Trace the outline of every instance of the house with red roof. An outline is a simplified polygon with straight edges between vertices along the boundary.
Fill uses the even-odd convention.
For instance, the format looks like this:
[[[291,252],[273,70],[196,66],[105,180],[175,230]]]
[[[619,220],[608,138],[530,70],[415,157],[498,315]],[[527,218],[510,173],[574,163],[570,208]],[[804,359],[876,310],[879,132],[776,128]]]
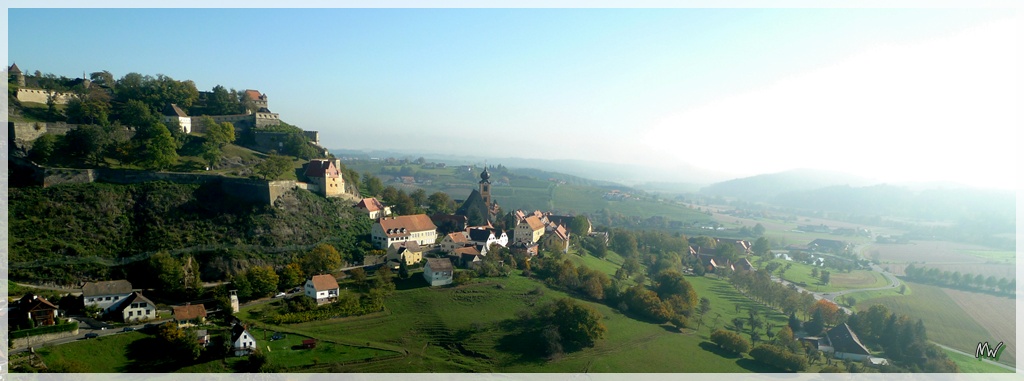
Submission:
[[[340,288],[334,276],[326,274],[312,276],[305,284],[304,287],[305,291],[305,295],[313,299],[319,305],[333,302],[337,300],[340,292]]]
[[[370,219],[375,220],[382,217],[389,216],[392,214],[390,207],[385,205],[377,199],[372,197],[370,198],[364,198],[358,203],[354,205],[354,208],[361,210],[367,213]]]

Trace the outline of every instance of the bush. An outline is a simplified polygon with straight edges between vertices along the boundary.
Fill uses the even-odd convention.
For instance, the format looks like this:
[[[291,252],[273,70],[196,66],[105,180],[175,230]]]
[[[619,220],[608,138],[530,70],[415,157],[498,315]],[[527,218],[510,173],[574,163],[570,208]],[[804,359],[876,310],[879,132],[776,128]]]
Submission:
[[[710,340],[724,350],[736,354],[744,353],[750,350],[750,344],[737,333],[726,331],[720,329],[711,334]]]
[[[789,352],[785,349],[774,345],[761,344],[750,351],[750,355],[756,360],[764,364],[788,371],[801,371],[806,370],[808,363],[804,357]]]

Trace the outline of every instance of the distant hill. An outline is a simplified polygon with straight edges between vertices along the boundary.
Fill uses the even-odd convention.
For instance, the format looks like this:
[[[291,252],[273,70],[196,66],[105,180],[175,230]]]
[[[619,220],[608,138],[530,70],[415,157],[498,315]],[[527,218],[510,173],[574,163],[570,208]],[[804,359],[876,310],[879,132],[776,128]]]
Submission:
[[[500,164],[510,168],[537,169],[549,172],[560,173],[603,182],[631,185],[648,182],[663,182],[701,184],[707,184],[729,178],[725,175],[686,165],[679,165],[668,168],[630,164],[612,163],[584,160],[483,157],[434,153],[417,153],[380,150],[365,151],[340,149],[329,149],[334,155],[341,157],[351,157],[364,159],[389,157],[415,159],[422,156],[430,161],[442,161],[450,165],[482,164],[495,165]]]
[[[806,169],[797,169],[788,171],[742,178],[716,183],[701,189],[700,193],[711,196],[733,197],[749,201],[769,201],[782,194],[792,192],[813,190],[831,186],[845,185],[850,186],[864,186],[873,184],[871,180],[843,173],[822,170]]]

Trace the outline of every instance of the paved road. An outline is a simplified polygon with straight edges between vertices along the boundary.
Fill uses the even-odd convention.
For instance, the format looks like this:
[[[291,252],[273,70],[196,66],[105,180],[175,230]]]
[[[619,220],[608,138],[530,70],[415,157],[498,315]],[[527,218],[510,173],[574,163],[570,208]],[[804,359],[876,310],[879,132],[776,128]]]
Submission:
[[[971,358],[976,360],[975,354],[972,354],[961,351],[933,341],[930,341],[934,344],[938,346],[951,351]],[[981,361],[994,365],[998,366],[1002,368],[1016,372],[1016,369],[1012,366],[997,362],[986,359],[982,359]]]
[[[91,340],[84,337],[90,333],[94,333],[101,337],[109,336],[124,333],[124,327],[115,329],[103,329],[85,328],[86,324],[80,324],[79,334],[74,336],[55,340],[37,342],[33,341],[29,342],[31,347],[39,348],[45,344],[50,345],[58,345],[83,340]],[[131,327],[135,330],[140,330],[147,324],[138,324],[126,327]],[[149,322],[148,324],[157,325],[170,320],[169,318],[164,320],[154,321]],[[17,353],[27,351],[28,348],[21,348],[12,350],[11,353]]]

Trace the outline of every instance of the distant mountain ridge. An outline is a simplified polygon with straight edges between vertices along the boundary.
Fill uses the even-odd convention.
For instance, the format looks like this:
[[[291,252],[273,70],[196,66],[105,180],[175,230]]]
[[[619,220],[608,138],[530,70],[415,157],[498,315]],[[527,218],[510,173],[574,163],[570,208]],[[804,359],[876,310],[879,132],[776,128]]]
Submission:
[[[566,159],[539,159],[512,157],[486,157],[437,153],[421,153],[374,150],[367,151],[342,149],[329,149],[337,156],[361,157],[366,159],[375,158],[383,159],[389,157],[414,159],[418,157],[423,157],[432,160],[443,161],[449,164],[474,164],[503,165],[510,168],[538,169],[547,172],[555,172],[605,182],[621,184],[628,186],[649,182],[664,182],[698,184],[708,184],[726,179],[727,175],[686,165],[678,165],[666,168],[658,168],[635,164],[610,163],[586,160]]]
[[[802,191],[808,191],[833,186],[845,185],[855,187],[861,187],[878,183],[877,182],[853,175],[837,172],[812,169],[797,169],[776,173],[759,175],[735,179],[716,183],[701,189],[700,193],[711,196],[733,197],[749,201],[768,201],[786,193]]]

